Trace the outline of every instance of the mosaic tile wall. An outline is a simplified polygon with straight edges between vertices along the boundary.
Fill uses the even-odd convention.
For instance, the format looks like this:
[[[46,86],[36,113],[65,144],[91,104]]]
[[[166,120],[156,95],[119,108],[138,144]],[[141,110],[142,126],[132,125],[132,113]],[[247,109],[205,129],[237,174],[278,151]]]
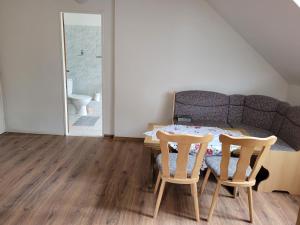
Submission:
[[[70,70],[67,74],[68,78],[73,78],[73,93],[76,94],[88,95],[93,97],[95,93],[101,93],[102,85],[102,62],[101,29],[100,27],[92,26],[88,26],[67,25],[65,28],[67,63],[67,70]]]

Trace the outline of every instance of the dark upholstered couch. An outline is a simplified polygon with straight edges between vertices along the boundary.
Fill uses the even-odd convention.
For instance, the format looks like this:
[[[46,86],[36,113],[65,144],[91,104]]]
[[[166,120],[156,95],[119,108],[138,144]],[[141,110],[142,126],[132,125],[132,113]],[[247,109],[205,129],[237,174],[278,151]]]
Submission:
[[[278,137],[278,141],[272,148],[273,150],[292,151],[296,151],[300,150],[300,107],[291,107],[289,104],[270,97],[258,95],[251,95],[247,96],[241,95],[227,95],[215,92],[199,91],[183,91],[175,94],[174,113],[174,123],[181,124],[199,125],[206,126],[215,126],[223,128],[239,128],[244,130],[252,136],[261,137],[266,137],[274,134]],[[178,122],[178,117],[182,116],[188,116],[193,120],[190,122]]]
[[[174,123],[205,126],[214,126],[222,128],[236,128],[244,129],[249,135],[259,137],[266,137],[271,135],[275,135],[279,138],[277,142],[273,147],[263,165],[265,177],[258,184],[257,191],[270,192],[275,190],[286,191],[292,194],[300,195],[300,181],[299,177],[300,171],[300,107],[293,107],[286,103],[267,96],[255,95],[243,96],[245,95],[226,95],[214,92],[200,91],[184,91],[175,93],[174,100]],[[178,118],[188,120],[190,121],[183,123],[178,122]]]

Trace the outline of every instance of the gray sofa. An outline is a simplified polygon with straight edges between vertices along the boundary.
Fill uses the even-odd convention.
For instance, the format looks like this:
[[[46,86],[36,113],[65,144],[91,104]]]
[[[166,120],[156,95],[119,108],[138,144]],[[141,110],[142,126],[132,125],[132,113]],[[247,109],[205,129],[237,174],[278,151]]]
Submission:
[[[227,95],[215,92],[201,91],[183,91],[175,94],[174,107],[174,123],[179,124],[183,124],[207,126],[215,126],[223,128],[238,128],[243,129],[252,136],[261,137],[266,137],[271,135],[275,135],[279,138],[277,142],[272,148],[272,150],[287,151],[296,151],[300,150],[300,107],[293,107],[286,103],[270,97],[258,95],[251,95],[247,96],[241,95]],[[182,117],[188,117],[192,120],[189,122],[181,122],[177,121]]]

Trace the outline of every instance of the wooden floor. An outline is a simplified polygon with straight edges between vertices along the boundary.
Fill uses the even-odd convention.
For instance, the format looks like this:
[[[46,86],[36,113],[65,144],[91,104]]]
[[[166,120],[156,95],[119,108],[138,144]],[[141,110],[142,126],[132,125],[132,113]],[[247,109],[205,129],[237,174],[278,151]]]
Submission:
[[[157,219],[152,219],[155,201],[155,196],[147,188],[149,177],[149,154],[143,151],[143,143],[114,141],[108,139],[73,137],[66,138],[61,136],[37,135],[5,134],[0,137],[0,225],[27,225],[31,224],[42,225],[50,224],[65,225],[83,224],[87,225],[100,224],[124,224],[128,225],[139,224],[169,224],[197,224],[194,220],[194,209],[189,187],[168,185]],[[254,192],[254,224],[294,225],[296,220],[300,198],[281,193],[260,193]],[[238,199],[232,199],[226,190],[222,189],[220,197],[211,224],[247,224],[248,215],[247,200],[244,190]],[[209,183],[204,195],[200,197],[201,224],[205,224],[215,183],[213,179]]]

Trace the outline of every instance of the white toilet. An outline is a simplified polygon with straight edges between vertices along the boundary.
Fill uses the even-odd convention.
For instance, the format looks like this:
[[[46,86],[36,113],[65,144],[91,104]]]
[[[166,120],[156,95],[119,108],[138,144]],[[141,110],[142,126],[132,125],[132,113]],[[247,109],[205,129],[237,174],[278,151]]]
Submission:
[[[73,80],[69,78],[67,80],[67,90],[68,98],[75,107],[79,115],[86,116],[87,114],[87,106],[90,102],[92,98],[90,96],[84,95],[73,94]]]

